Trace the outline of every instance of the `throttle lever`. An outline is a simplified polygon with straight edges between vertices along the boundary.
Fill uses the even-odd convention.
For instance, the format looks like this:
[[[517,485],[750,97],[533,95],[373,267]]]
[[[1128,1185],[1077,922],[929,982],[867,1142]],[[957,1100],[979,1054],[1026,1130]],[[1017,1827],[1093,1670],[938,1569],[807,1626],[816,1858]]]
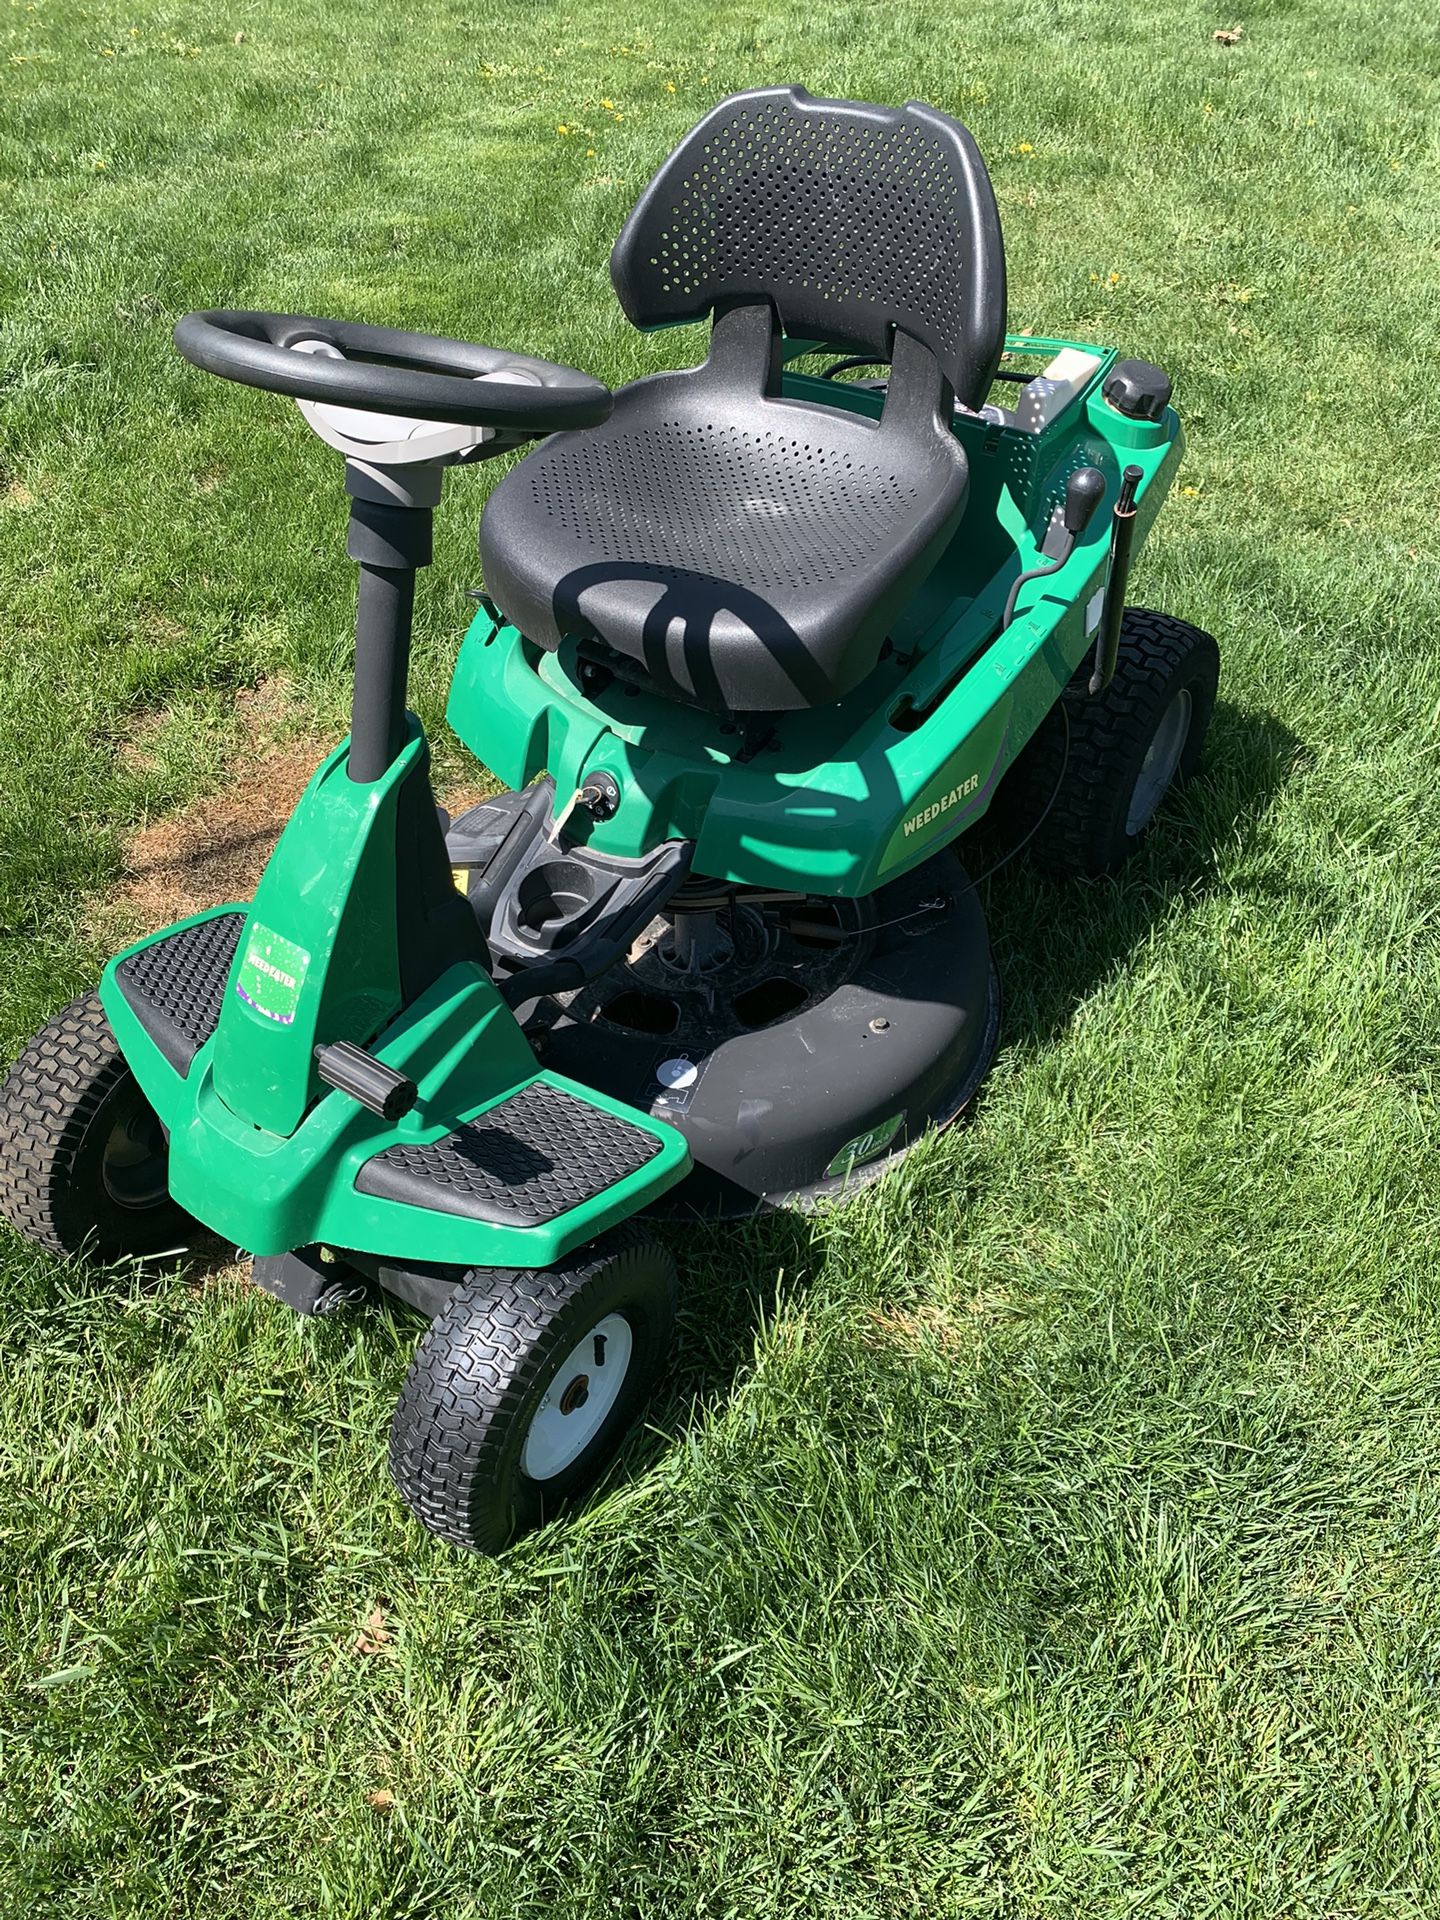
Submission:
[[[1102,471],[1091,464],[1074,470],[1067,479],[1063,505],[1052,518],[1041,547],[1042,559],[1037,565],[1021,573],[1011,585],[1000,626],[1003,633],[1013,618],[1020,591],[1028,582],[1055,573],[1066,563],[1107,490]]]
[[[1092,464],[1077,469],[1068,477],[1062,517],[1065,530],[1072,535],[1072,546],[1084,532],[1105,494],[1106,484],[1103,473]]]

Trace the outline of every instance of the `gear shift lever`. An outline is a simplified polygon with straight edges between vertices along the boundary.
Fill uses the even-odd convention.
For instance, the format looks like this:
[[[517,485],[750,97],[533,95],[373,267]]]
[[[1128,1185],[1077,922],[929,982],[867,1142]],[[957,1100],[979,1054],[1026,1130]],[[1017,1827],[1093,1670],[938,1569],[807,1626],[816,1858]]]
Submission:
[[[1071,473],[1067,481],[1063,506],[1047,531],[1042,549],[1046,557],[1037,565],[1019,575],[1011,585],[999,631],[1004,631],[1012,621],[1020,591],[1027,583],[1058,571],[1069,558],[1105,493],[1106,485],[1103,473],[1095,466],[1082,466]]]

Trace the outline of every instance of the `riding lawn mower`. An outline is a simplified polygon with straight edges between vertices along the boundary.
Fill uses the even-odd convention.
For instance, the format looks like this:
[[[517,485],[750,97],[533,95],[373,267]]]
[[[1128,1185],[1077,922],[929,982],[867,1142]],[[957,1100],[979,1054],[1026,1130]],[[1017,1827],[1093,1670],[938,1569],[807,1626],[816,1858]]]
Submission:
[[[994,1057],[1001,1004],[979,893],[956,847],[999,801],[1046,865],[1080,876],[1114,871],[1198,761],[1219,676],[1215,642],[1180,620],[1124,606],[1128,566],[1176,475],[1183,437],[1161,369],[1092,344],[1007,334],[1003,240],[985,166],[967,130],[930,106],[879,107],[769,87],[723,100],[667,158],[625,222],[610,263],[620,306],[639,329],[710,322],[704,362],[609,389],[581,372],[513,351],[344,321],[230,309],[187,314],[174,340],[198,369],[296,400],[308,425],[342,457],[358,591],[352,729],[311,778],[251,899],[191,916],[129,947],[31,1042],[0,1092],[0,1206],[17,1229],[56,1254],[107,1261],[183,1250],[202,1227],[250,1253],[257,1283],[303,1314],[388,1292],[430,1317],[395,1414],[389,1460],[405,1501],[448,1541],[493,1551],[598,1479],[665,1365],[678,1275],[655,1216],[734,1216],[849,1197],[968,1107]],[[432,793],[426,736],[405,702],[412,605],[446,476],[522,448],[480,520],[483,590],[453,671],[448,724],[507,789],[448,819]]]

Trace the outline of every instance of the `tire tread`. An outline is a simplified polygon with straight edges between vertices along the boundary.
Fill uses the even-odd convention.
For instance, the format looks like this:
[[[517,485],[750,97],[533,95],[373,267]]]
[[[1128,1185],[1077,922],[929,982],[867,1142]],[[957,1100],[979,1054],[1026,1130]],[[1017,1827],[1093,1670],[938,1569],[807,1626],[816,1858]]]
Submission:
[[[87,1125],[129,1070],[95,991],[88,991],[57,1013],[19,1056],[0,1090],[0,1214],[32,1242],[65,1257],[82,1251],[65,1218],[64,1197]]]
[[[486,1505],[484,1494],[506,1434],[519,1419],[556,1354],[555,1331],[598,1274],[620,1259],[662,1258],[668,1265],[671,1305],[674,1291],[674,1265],[650,1235],[628,1221],[593,1243],[573,1265],[561,1269],[479,1270],[466,1275],[421,1341],[395,1409],[389,1445],[390,1470],[407,1505],[427,1529],[455,1545],[484,1552],[499,1551],[515,1531],[515,1513]]]
[[[1034,864],[1053,874],[1099,875],[1117,870],[1143,837],[1127,835],[1123,821],[1131,784],[1117,777],[1147,745],[1180,675],[1192,676],[1197,705],[1171,791],[1181,789],[1196,770],[1212,711],[1219,668],[1218,648],[1211,635],[1174,616],[1141,607],[1125,608],[1115,675],[1109,687],[1095,697],[1088,692],[1089,656],[1015,764],[1007,783],[1006,809],[1022,831],[1037,823],[1028,850]]]

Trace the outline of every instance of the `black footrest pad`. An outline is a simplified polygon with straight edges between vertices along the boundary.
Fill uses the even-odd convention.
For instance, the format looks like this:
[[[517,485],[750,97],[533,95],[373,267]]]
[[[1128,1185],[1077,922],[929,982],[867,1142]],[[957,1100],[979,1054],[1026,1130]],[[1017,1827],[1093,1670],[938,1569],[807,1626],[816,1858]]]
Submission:
[[[187,1075],[197,1050],[212,1036],[219,1018],[227,979],[246,918],[243,911],[234,911],[185,928],[140,950],[119,963],[116,978],[124,997],[167,1061],[182,1077]]]
[[[492,1110],[431,1145],[394,1145],[368,1161],[356,1176],[357,1191],[430,1210],[502,1225],[533,1226],[555,1219],[638,1170],[661,1150],[656,1136],[544,1082],[535,1082]]]

